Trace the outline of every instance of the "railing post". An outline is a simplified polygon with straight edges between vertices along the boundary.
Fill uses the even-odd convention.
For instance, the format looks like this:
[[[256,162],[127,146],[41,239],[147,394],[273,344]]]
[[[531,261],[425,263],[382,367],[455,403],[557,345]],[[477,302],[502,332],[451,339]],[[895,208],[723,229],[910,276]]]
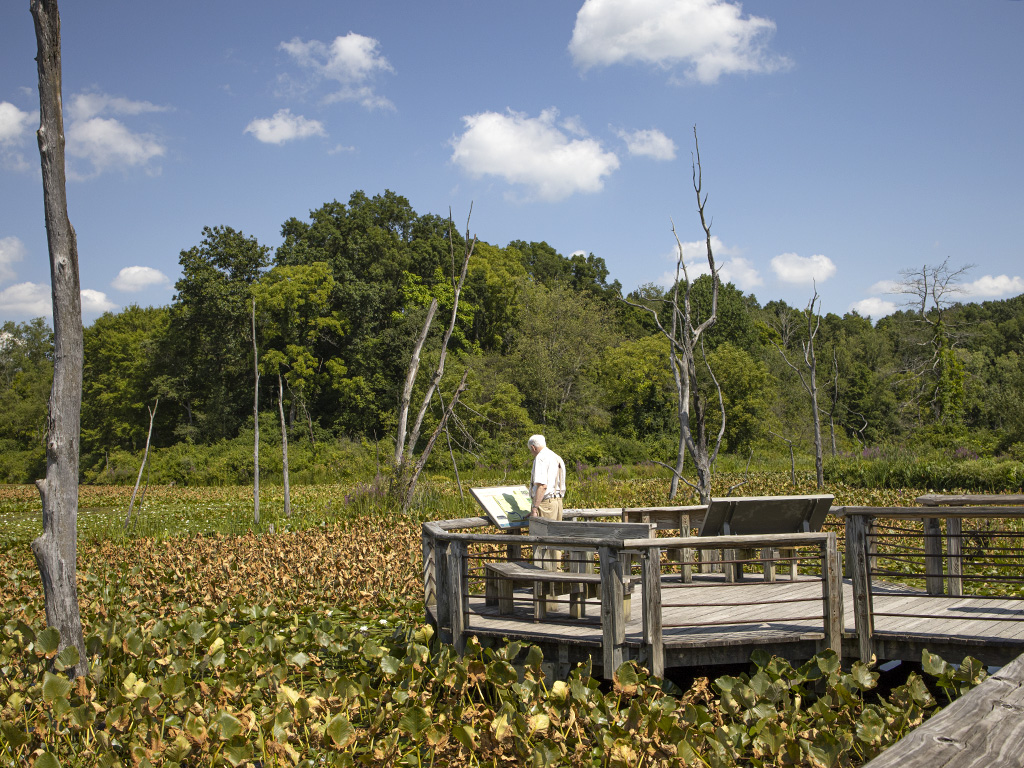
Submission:
[[[948,576],[948,595],[958,597],[963,595],[962,565],[962,519],[958,517],[950,517],[946,519],[947,527],[946,545],[948,562],[947,568]]]
[[[853,589],[855,627],[858,639],[860,661],[868,663],[874,659],[873,642],[873,623],[868,532],[873,520],[867,515],[854,514],[846,516],[846,545]]]
[[[657,547],[649,547],[644,549],[641,556],[643,641],[647,654],[647,663],[651,674],[659,678],[664,677],[664,643],[662,629],[661,580],[661,549]]]
[[[435,572],[434,549],[435,540],[433,534],[424,526],[422,534],[422,545],[424,593],[424,606],[428,608],[437,606],[436,576]]]
[[[622,563],[619,557],[618,548],[606,545],[599,548],[601,587],[602,651],[604,675],[610,681],[619,667],[623,662],[623,651],[625,636],[623,605],[624,576]]]
[[[437,619],[439,638],[441,642],[450,644],[452,640],[449,621],[450,615],[449,600],[450,594],[448,584],[449,580],[448,571],[448,561],[449,541],[435,538],[434,545],[434,559],[436,602],[435,614]]]
[[[822,569],[823,613],[825,632],[825,645],[835,651],[838,657],[842,658],[842,641],[844,624],[843,607],[843,593],[842,570],[837,538],[835,532],[829,532],[827,540],[821,547]]]
[[[939,518],[927,516],[924,520],[924,538],[926,589],[929,595],[944,595],[941,525]]]
[[[468,580],[468,562],[466,545],[462,540],[451,541],[448,547],[447,558],[447,567],[448,577],[447,581],[448,601],[452,642],[457,653],[462,654],[465,649],[465,640],[466,618],[468,610],[467,584]]]

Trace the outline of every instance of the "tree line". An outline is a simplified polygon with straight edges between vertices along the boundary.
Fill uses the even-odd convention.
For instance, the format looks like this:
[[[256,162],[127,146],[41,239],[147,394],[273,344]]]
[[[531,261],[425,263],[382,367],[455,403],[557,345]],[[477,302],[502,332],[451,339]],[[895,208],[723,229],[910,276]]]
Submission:
[[[154,450],[184,442],[202,446],[236,438],[253,427],[254,363],[262,384],[260,420],[283,413],[289,440],[312,447],[344,437],[375,443],[393,443],[409,360],[433,301],[443,316],[452,311],[466,239],[441,216],[417,214],[404,197],[388,191],[372,197],[360,192],[283,223],[277,251],[228,226],[206,227],[199,243],[180,252],[181,275],[169,307],[132,307],[103,315],[85,329],[81,448],[83,474],[99,473],[113,451],[142,452],[151,430]],[[812,451],[816,429],[825,455],[877,450],[880,446],[916,444],[966,457],[1024,453],[1024,297],[980,303],[956,303],[958,271],[944,263],[902,273],[911,305],[875,324],[855,313],[822,315],[816,290],[801,309],[776,300],[764,304],[726,282],[715,289],[710,275],[686,281],[695,324],[715,310],[715,323],[702,334],[694,366],[697,397],[722,405],[706,409],[707,431],[722,434],[722,450],[740,455]],[[445,426],[446,449],[434,461],[494,461],[521,450],[521,439],[535,430],[556,434],[571,459],[592,464],[654,460],[675,464],[680,422],[668,341],[658,325],[670,326],[673,287],[643,286],[625,296],[598,255],[561,255],[545,242],[515,240],[502,247],[482,240],[474,243],[448,342],[448,369],[422,434],[431,434],[463,374],[465,387]],[[53,336],[43,319],[4,324],[0,337],[0,471],[7,482],[29,482],[45,473],[46,408],[53,368]],[[447,328],[431,327],[421,350],[425,371],[436,368]],[[805,382],[808,344],[814,351],[817,409]],[[431,382],[416,380],[417,398]]]

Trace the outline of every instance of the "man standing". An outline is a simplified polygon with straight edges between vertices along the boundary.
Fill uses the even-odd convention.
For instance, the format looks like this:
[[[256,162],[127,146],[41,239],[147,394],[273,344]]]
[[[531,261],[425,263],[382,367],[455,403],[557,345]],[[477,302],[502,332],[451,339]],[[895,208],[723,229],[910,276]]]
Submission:
[[[531,517],[542,517],[549,520],[561,521],[563,510],[563,498],[566,492],[564,460],[546,446],[545,436],[537,434],[529,438],[528,447],[534,457],[531,475]],[[544,567],[555,569],[561,557],[560,551],[539,547],[536,558],[543,562]]]

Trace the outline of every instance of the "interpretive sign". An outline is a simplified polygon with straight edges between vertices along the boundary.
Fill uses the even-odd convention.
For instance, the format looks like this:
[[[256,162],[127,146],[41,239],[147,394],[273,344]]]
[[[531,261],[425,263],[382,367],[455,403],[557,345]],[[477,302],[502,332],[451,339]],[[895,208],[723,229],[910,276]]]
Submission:
[[[493,523],[503,529],[516,528],[527,526],[530,513],[531,501],[529,490],[525,485],[515,486],[480,488],[471,488],[471,493],[484,510]]]

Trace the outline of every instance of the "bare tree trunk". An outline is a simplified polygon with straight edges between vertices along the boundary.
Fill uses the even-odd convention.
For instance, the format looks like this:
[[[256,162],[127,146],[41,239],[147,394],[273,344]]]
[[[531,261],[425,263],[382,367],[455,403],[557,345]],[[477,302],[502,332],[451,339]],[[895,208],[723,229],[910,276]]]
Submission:
[[[146,466],[155,416],[159,401],[157,396],[153,408],[149,409],[147,406],[150,415],[149,426],[143,459],[138,474],[131,499],[129,508],[124,525],[125,530],[129,527],[136,497],[144,470]]]
[[[40,125],[37,136],[41,162],[45,216],[50,263],[54,333],[54,372],[48,411],[46,449],[47,468],[45,481],[37,481],[42,503],[43,533],[31,543],[43,584],[47,625],[60,632],[59,652],[70,646],[78,650],[78,662],[66,669],[71,678],[87,674],[88,670],[76,585],[79,449],[83,359],[83,342],[77,240],[67,212],[62,96],[60,17],[56,0],[31,0],[37,43],[37,63],[40,104]]]
[[[390,493],[401,502],[403,510],[407,510],[411,503],[417,479],[439,433],[434,431],[419,461],[414,464],[415,449],[419,438],[423,422],[434,394],[444,374],[448,346],[456,321],[461,292],[464,284],[469,262],[476,244],[476,238],[469,239],[469,219],[467,219],[466,246],[459,276],[455,278],[454,226],[450,212],[449,221],[449,239],[452,259],[453,303],[449,323],[441,344],[439,362],[423,398],[414,424],[406,438],[406,428],[413,387],[418,370],[421,350],[429,331],[437,306],[437,300],[433,300],[412,355],[400,404],[398,431],[396,435],[395,474],[392,479]],[[447,410],[443,413],[442,424],[446,422],[464,386],[460,386]]]
[[[289,473],[287,428],[283,404],[283,398],[284,390],[282,377],[279,370],[278,374],[279,392],[279,410],[281,427],[282,441],[283,477],[284,503],[284,513],[287,518],[291,516]]]
[[[705,212],[707,197],[702,188],[702,171],[695,127],[695,158],[692,165],[693,188],[696,194],[700,219],[705,235],[706,253],[712,279],[712,304],[709,316],[695,324],[690,297],[692,288],[684,258],[684,249],[673,223],[672,231],[677,243],[677,271],[671,299],[668,303],[672,313],[670,331],[664,327],[656,310],[648,306],[627,301],[630,305],[649,312],[659,331],[668,340],[670,347],[670,360],[676,387],[680,438],[676,464],[670,486],[670,497],[674,500],[680,479],[698,493],[701,504],[709,504],[711,497],[712,467],[721,444],[725,425],[725,412],[720,386],[711,374],[718,392],[721,415],[721,427],[713,450],[708,446],[704,407],[697,391],[695,355],[703,333],[710,329],[717,320],[717,307],[719,280],[714,258],[710,228]],[[697,483],[690,483],[681,475],[685,454],[688,450],[693,460],[697,476]],[[680,307],[680,286],[684,287]]]
[[[260,474],[259,453],[259,363],[256,334],[256,301],[254,297],[252,304],[252,336],[254,355],[254,488],[253,492],[254,498],[254,522],[258,525],[260,518],[260,509],[259,486]]]
[[[465,371],[449,405],[444,411],[442,418],[429,439],[416,464],[409,482],[406,487],[406,496],[403,502],[403,508],[407,509],[411,505],[417,480],[431,453],[437,438],[442,430],[446,429],[447,423],[461,395],[465,390],[469,370]]]

